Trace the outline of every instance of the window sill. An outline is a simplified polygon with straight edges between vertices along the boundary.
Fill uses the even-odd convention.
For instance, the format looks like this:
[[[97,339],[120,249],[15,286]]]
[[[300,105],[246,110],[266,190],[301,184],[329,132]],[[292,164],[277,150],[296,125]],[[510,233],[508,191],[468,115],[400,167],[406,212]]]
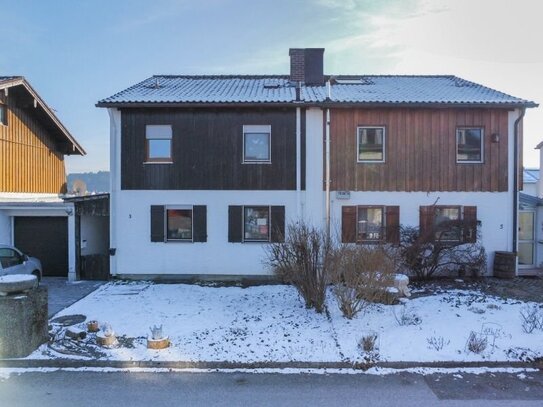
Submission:
[[[253,164],[262,165],[270,165],[273,163],[270,161],[243,161],[242,164],[247,165]]]
[[[357,163],[360,164],[382,164],[387,162],[384,160],[357,160]]]
[[[173,161],[147,161],[143,162],[144,165],[148,165],[163,164],[173,164]]]
[[[484,161],[458,161],[457,159],[456,164],[484,164]]]

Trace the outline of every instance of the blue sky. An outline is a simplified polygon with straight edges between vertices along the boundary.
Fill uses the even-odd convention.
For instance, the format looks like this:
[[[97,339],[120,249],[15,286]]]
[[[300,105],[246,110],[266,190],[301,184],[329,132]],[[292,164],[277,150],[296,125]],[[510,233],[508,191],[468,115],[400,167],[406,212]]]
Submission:
[[[325,47],[325,73],[338,74],[454,74],[515,95],[543,103],[543,29],[539,19],[543,12],[543,3],[538,0],[371,0],[258,1],[210,0],[193,1],[167,0],[52,1],[0,0],[2,51],[0,59],[0,75],[24,75],[89,153],[86,157],[69,157],[67,161],[68,172],[108,169],[109,120],[106,110],[94,108],[95,102],[154,74],[253,73],[288,74],[288,47]],[[539,164],[533,146],[543,139],[543,114],[537,109],[528,112],[525,122],[525,165],[532,166]]]

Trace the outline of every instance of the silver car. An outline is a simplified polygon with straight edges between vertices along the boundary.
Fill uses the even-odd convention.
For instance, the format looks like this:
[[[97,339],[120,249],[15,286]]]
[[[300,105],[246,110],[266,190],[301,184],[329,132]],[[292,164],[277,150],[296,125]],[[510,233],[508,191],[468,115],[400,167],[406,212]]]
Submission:
[[[19,274],[30,274],[35,275],[40,282],[42,275],[42,266],[40,261],[36,258],[28,256],[16,248],[10,245],[0,244],[0,276],[4,275]]]

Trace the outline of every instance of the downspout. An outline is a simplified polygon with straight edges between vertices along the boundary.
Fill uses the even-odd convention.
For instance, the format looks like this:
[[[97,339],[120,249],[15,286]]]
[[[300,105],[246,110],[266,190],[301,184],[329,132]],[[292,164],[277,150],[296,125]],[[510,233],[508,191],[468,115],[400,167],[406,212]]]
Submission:
[[[519,130],[520,124],[525,114],[525,108],[521,108],[519,117],[515,120],[514,127],[514,162],[513,164],[514,168],[513,191],[513,242],[512,251],[517,252],[518,218],[518,188],[519,166],[518,160],[519,152]]]
[[[115,253],[117,241],[116,221],[117,187],[117,178],[119,175],[117,171],[117,156],[118,142],[117,133],[120,129],[117,128],[115,113],[116,109],[108,108],[108,113],[110,117],[110,192],[109,229],[110,227],[109,240],[110,269],[109,271],[111,276],[117,276],[117,262],[116,257],[112,257]]]
[[[330,213],[330,152],[330,110],[328,107],[326,110],[326,121],[325,144],[325,191],[326,213],[326,236],[330,239],[330,224],[331,220]],[[329,100],[331,100],[331,84],[329,79],[326,84],[328,93],[327,98]]]
[[[297,217],[300,221],[302,217],[301,198],[301,108],[297,106],[296,111],[296,190],[297,212]],[[296,85],[296,102],[300,102],[300,81]]]

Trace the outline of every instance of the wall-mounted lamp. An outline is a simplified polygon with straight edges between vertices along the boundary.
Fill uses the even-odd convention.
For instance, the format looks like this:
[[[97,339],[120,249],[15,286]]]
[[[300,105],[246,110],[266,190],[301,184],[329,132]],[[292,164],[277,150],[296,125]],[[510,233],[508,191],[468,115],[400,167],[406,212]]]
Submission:
[[[498,133],[493,133],[491,136],[491,142],[494,143],[498,143],[500,138],[500,137]]]

